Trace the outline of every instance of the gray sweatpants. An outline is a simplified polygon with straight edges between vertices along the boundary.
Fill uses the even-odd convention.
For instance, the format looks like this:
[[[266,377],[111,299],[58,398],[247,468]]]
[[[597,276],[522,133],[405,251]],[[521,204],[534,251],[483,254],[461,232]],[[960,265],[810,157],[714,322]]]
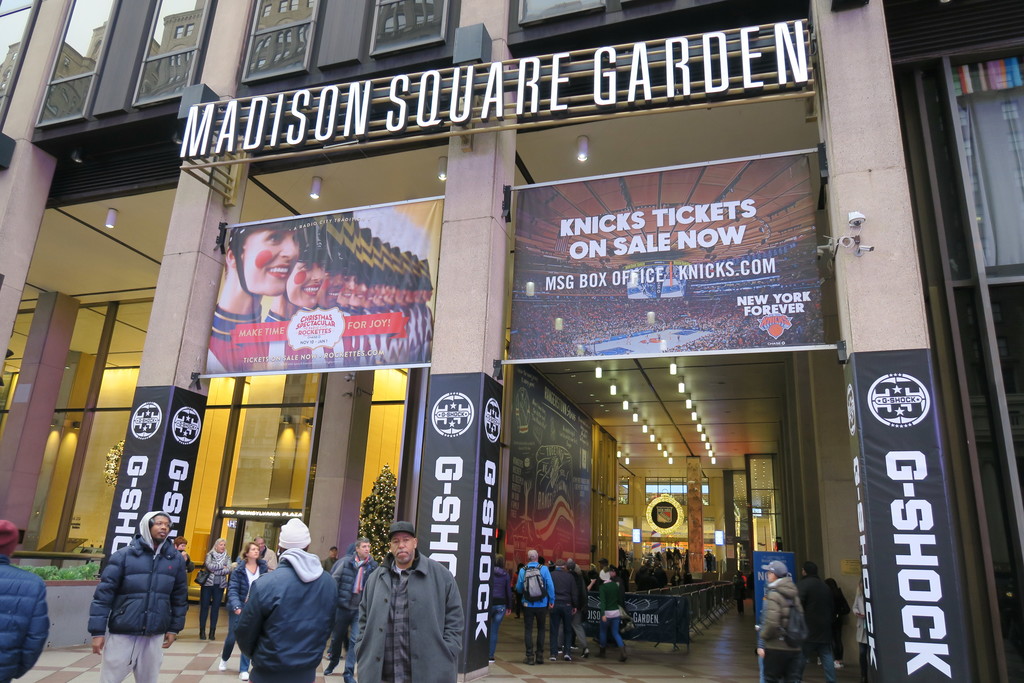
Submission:
[[[134,673],[136,683],[157,683],[163,656],[163,635],[147,636],[136,636],[106,633],[105,642],[102,654],[102,666],[99,683],[121,683],[130,673]]]

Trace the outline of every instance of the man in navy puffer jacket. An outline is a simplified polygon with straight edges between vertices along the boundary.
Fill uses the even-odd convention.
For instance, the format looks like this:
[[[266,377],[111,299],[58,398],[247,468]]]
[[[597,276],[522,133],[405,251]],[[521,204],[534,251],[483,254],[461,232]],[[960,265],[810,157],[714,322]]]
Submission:
[[[12,522],[0,519],[0,683],[6,683],[25,674],[34,666],[47,640],[49,625],[43,580],[34,574],[12,566],[9,557],[18,543],[18,530]]]
[[[163,657],[162,648],[169,648],[184,625],[187,608],[187,582],[183,558],[168,538],[171,528],[171,517],[163,511],[153,511],[143,516],[139,525],[139,534],[125,547],[113,553],[101,574],[90,609],[89,625],[94,653],[104,654],[100,683],[121,683],[133,671],[137,683],[157,683]]]

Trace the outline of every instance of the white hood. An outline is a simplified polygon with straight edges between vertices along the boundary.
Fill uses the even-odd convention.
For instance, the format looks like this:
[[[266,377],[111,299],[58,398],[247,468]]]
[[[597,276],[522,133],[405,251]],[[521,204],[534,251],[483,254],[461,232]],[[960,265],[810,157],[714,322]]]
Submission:
[[[305,583],[309,583],[317,579],[320,575],[324,573],[320,558],[312,554],[299,549],[289,549],[283,551],[279,556],[279,564],[288,564],[293,568],[300,579]]]

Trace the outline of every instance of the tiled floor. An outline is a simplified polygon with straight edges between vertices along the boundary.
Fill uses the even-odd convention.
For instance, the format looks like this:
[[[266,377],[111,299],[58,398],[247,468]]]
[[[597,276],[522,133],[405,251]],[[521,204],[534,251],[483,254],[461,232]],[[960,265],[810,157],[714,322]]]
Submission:
[[[684,645],[674,652],[671,645],[656,646],[652,643],[630,643],[628,662],[618,663],[617,657],[580,659],[570,662],[546,662],[541,666],[523,665],[523,622],[512,617],[506,618],[501,629],[496,663],[491,665],[486,680],[535,683],[554,681],[561,683],[592,683],[596,681],[618,681],[624,683],[640,683],[686,679],[691,683],[757,683],[759,678],[754,647],[754,621],[748,601],[747,615],[726,614],[714,626],[695,638],[688,651]],[[217,672],[217,663],[223,642],[198,641],[197,609],[189,609],[188,626],[182,636],[165,654],[160,683],[229,683],[237,680],[238,650],[229,661],[229,672]],[[88,646],[46,650],[35,668],[17,683],[94,683],[99,681],[100,657],[92,654]],[[824,681],[821,669],[810,663],[803,679],[806,683]],[[858,680],[855,666],[839,671],[839,681],[850,682]],[[321,674],[316,681],[341,683],[340,675],[324,679]]]

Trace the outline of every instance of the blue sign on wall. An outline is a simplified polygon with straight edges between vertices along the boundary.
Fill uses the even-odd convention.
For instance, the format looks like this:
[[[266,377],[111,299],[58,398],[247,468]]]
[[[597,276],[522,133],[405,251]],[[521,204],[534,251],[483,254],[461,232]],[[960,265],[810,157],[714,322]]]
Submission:
[[[766,572],[763,568],[773,561],[781,561],[786,565],[795,582],[795,554],[790,552],[769,552],[755,551],[753,555],[754,563],[754,596],[755,622],[760,624],[760,611],[767,583]]]

